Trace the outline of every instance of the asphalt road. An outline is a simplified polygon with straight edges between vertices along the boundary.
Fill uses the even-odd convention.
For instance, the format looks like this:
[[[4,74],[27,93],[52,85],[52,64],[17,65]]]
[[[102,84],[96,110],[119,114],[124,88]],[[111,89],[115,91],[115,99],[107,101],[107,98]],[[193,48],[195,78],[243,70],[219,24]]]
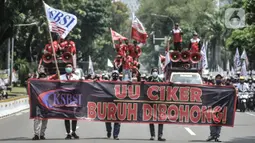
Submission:
[[[142,143],[159,142],[157,141],[149,141],[150,134],[149,133],[149,126],[146,124],[122,124],[120,134],[119,136],[120,140],[118,141],[111,139],[105,139],[106,134],[105,127],[104,123],[100,122],[88,122],[82,121],[78,122],[78,128],[77,133],[81,138],[78,140],[74,140],[68,141],[64,140],[66,135],[65,133],[64,122],[60,120],[49,120],[48,125],[46,132],[46,136],[47,140],[40,141],[38,142],[45,143],[61,143],[65,142],[84,143],[108,143],[112,142],[129,143]],[[0,142],[15,143],[26,142],[35,142],[30,139],[33,137],[33,120],[28,119],[29,116],[28,111],[24,111],[13,116],[6,118],[0,120]],[[235,128],[223,127],[221,137],[222,142],[231,143],[255,143],[255,112],[240,113],[237,111],[235,123]],[[205,142],[205,140],[209,134],[209,127],[205,126],[192,126],[170,125],[164,125],[164,136],[167,140],[166,143],[188,143]]]

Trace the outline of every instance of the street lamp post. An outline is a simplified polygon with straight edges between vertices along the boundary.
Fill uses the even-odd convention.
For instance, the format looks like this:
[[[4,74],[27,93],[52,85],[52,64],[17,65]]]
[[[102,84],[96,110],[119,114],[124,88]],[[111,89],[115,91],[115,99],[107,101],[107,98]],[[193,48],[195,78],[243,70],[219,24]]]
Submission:
[[[174,25],[174,20],[170,17],[165,15],[161,15],[153,13],[150,15],[155,16],[165,18],[167,18],[171,20],[172,24],[173,27]]]
[[[12,73],[13,71],[14,55],[14,39],[12,36],[11,39],[9,37],[8,42],[8,65],[7,69],[10,69],[8,70],[9,82],[10,86],[12,86],[12,75],[13,77]],[[39,23],[37,22],[32,22],[34,23],[24,24],[15,24],[14,27],[18,27],[31,26],[36,25]]]

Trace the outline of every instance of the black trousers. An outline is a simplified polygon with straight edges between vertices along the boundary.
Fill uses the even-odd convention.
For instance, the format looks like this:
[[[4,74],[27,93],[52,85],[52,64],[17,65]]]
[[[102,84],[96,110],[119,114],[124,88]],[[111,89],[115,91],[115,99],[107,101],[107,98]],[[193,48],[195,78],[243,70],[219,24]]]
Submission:
[[[114,123],[114,127],[113,134],[114,137],[118,137],[120,130],[120,123]],[[112,129],[111,122],[106,122],[105,125],[106,125],[106,129],[107,133],[111,133]]]
[[[70,120],[65,120],[65,125],[66,131],[69,135],[70,131]],[[78,120],[71,120],[72,126],[72,131],[75,132],[76,131],[77,121]]]
[[[220,137],[221,129],[223,127],[219,126],[210,126],[210,136],[216,137],[219,138]]]
[[[158,138],[163,136],[163,124],[159,124],[158,127]],[[155,128],[154,124],[149,124],[150,130],[151,137],[152,136],[156,137],[155,136]]]
[[[182,50],[182,43],[180,42],[174,42],[174,50],[177,51],[181,52]]]

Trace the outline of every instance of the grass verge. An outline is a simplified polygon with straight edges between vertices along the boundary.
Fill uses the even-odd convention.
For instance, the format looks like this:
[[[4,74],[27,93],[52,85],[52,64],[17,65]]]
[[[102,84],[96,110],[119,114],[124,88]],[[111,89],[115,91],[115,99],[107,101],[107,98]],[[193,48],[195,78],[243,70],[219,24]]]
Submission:
[[[8,102],[20,99],[28,97],[27,95],[21,95],[16,97],[15,97],[2,100],[0,100],[0,103]]]

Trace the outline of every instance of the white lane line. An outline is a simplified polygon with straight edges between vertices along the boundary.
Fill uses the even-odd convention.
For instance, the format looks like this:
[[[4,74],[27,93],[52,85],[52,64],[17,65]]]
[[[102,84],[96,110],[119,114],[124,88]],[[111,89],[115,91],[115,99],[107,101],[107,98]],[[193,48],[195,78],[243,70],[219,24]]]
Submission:
[[[30,110],[25,110],[20,112],[19,112],[15,114],[17,116],[22,115],[24,113],[28,113],[29,111]]]
[[[188,133],[194,136],[196,135],[190,128],[186,127],[184,127]]]
[[[255,117],[255,115],[251,113],[246,112],[246,114],[250,115]]]
[[[29,112],[29,108],[28,110],[22,111],[22,113],[28,113]]]
[[[18,116],[23,114],[24,113],[20,112],[14,115]]]

